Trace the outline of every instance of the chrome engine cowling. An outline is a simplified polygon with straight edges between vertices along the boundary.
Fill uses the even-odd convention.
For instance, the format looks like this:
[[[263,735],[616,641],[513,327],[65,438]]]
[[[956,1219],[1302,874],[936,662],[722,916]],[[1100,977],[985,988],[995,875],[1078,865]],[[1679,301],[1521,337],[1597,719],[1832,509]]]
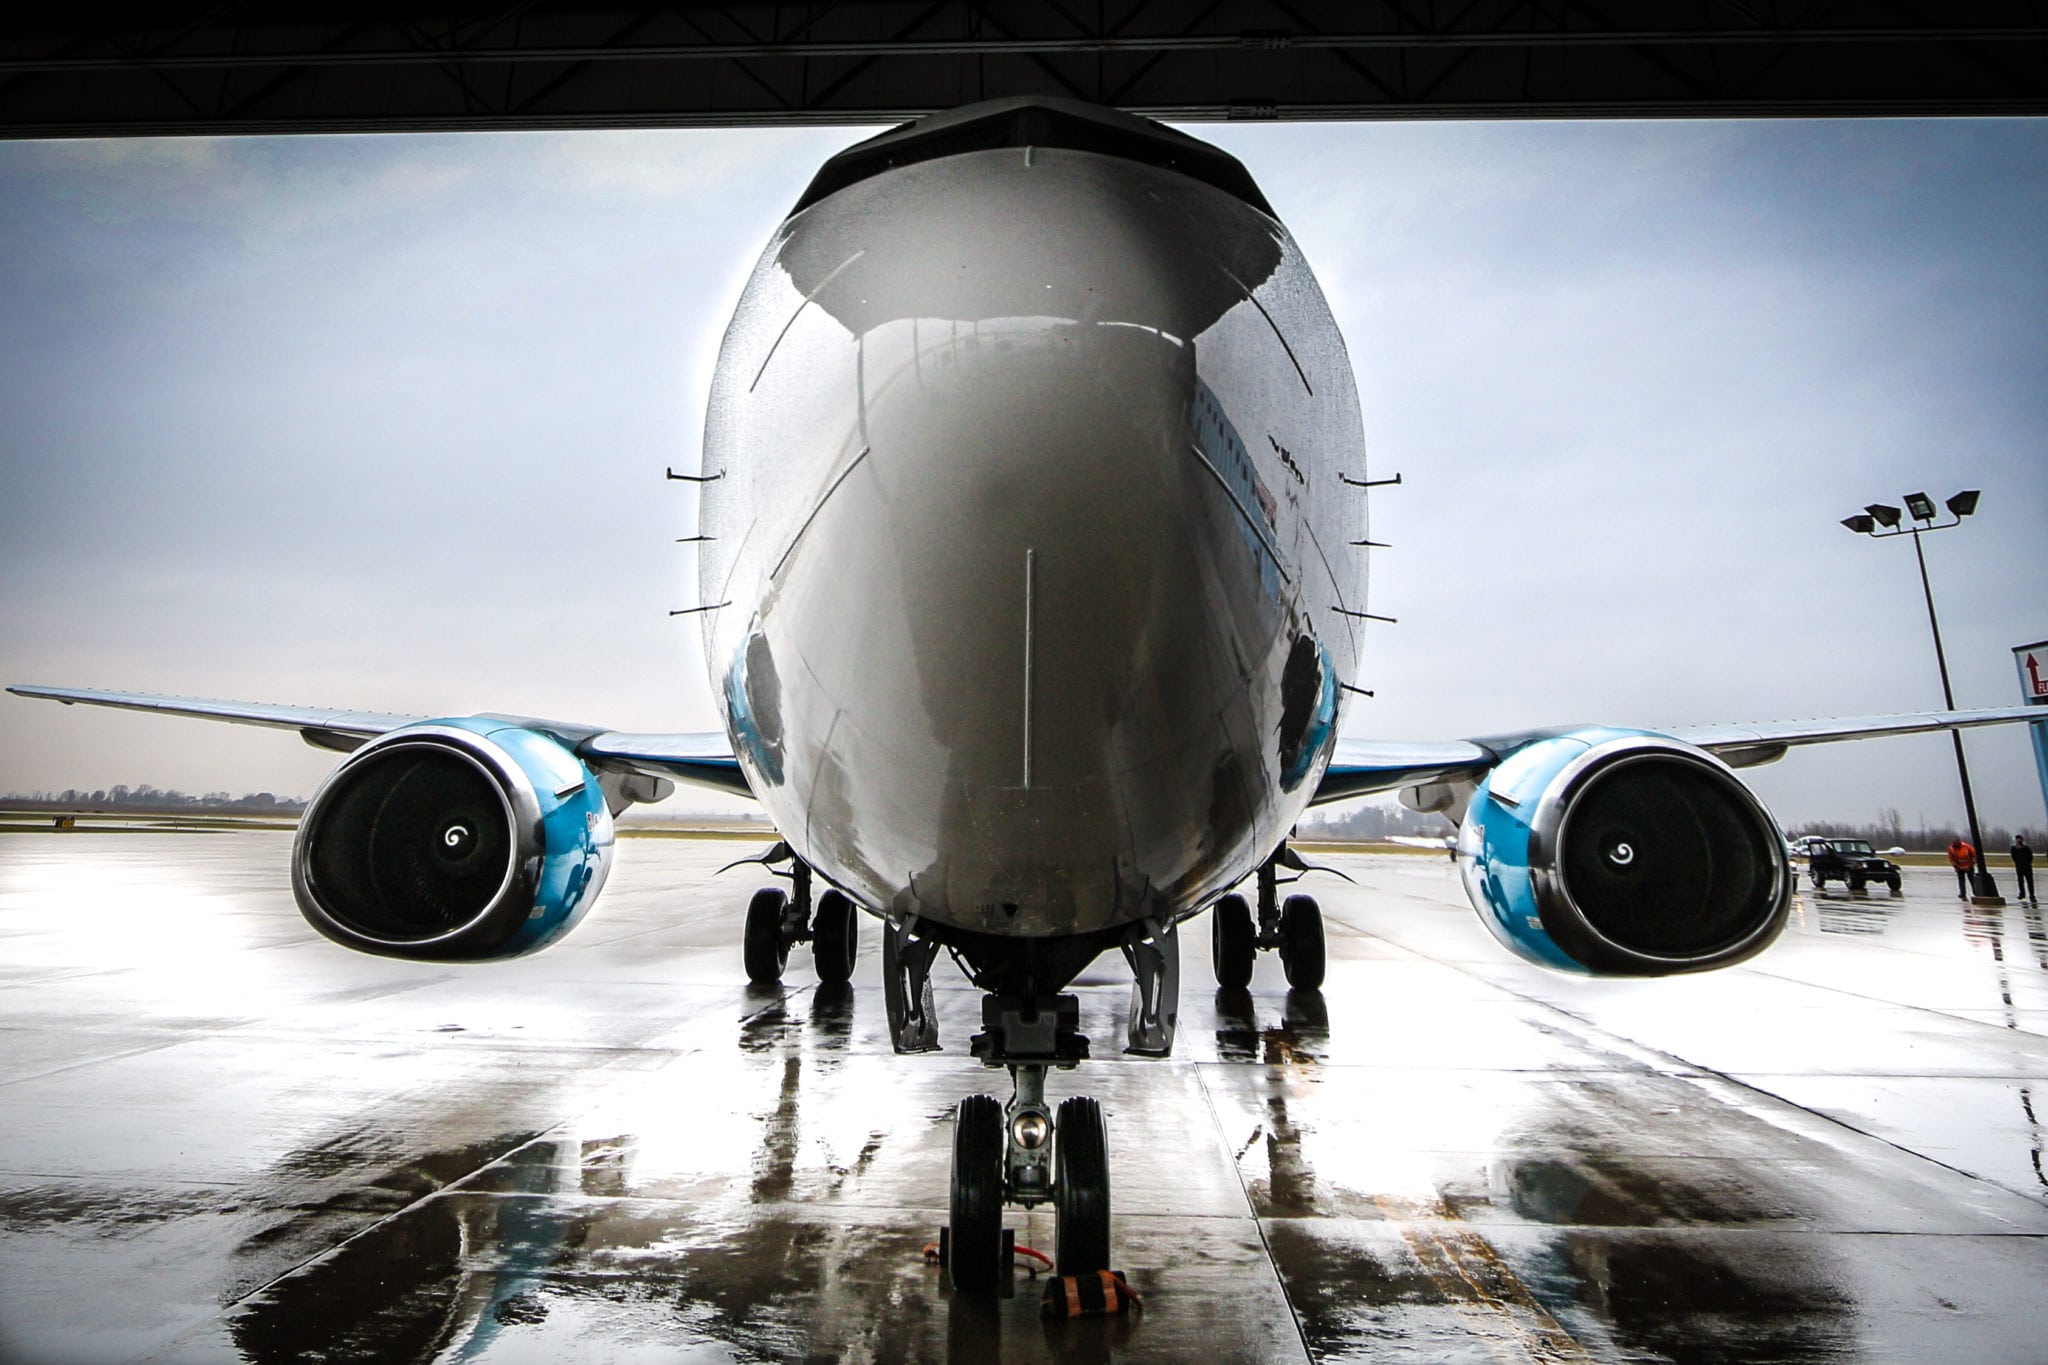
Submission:
[[[1709,969],[1742,961],[1767,947],[1782,930],[1789,912],[1793,878],[1775,822],[1759,801],[1723,762],[1693,745],[1646,732],[1589,729],[1533,741],[1502,762],[1475,791],[1458,837],[1465,891],[1485,924],[1506,947],[1538,965],[1602,975],[1660,975]]]
[[[292,863],[295,895],[304,917],[322,934],[353,949],[386,956],[433,961],[482,961],[514,957],[540,949],[565,934],[596,899],[608,870],[615,833],[598,779],[570,750],[550,736],[498,720],[467,718],[418,723],[381,735],[354,752],[323,784],[307,807],[298,831]]]

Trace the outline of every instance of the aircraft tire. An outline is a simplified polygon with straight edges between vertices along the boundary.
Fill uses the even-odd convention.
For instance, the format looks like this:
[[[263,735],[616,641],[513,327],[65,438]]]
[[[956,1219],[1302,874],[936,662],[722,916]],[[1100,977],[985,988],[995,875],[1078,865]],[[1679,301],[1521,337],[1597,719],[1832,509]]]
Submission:
[[[1240,990],[1247,988],[1253,977],[1256,955],[1256,935],[1248,904],[1242,895],[1230,894],[1220,898],[1211,909],[1211,940],[1215,975],[1219,989]]]
[[[957,1108],[953,1148],[948,1245],[948,1269],[955,1289],[970,1292],[992,1292],[998,1288],[1002,1271],[1002,1219],[1005,1145],[1002,1108],[993,1096],[975,1095],[963,1099]]]
[[[1091,1097],[1069,1097],[1059,1104],[1055,1121],[1054,1196],[1056,1220],[1056,1275],[1089,1275],[1109,1267],[1110,1223],[1110,1188],[1107,1155],[1106,1126],[1099,1103]]]
[[[820,898],[814,913],[812,948],[819,981],[829,984],[846,984],[852,977],[857,949],[858,911],[848,897],[836,890],[828,890]]]
[[[788,901],[788,895],[777,887],[759,889],[750,900],[745,921],[743,941],[743,961],[750,982],[761,985],[774,984],[780,980],[788,956],[788,943],[783,939],[782,920]]]
[[[1280,924],[1280,953],[1290,987],[1305,990],[1319,990],[1324,982],[1326,971],[1326,949],[1323,923],[1319,905],[1314,898],[1306,895],[1288,896],[1283,903]]]

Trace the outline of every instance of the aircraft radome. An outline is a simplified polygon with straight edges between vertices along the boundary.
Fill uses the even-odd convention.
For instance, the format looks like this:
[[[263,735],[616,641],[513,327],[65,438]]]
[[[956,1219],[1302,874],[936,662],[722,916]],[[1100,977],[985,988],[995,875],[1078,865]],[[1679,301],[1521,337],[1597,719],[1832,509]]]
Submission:
[[[1286,839],[1309,805],[1385,790],[1456,821],[1464,885],[1486,927],[1523,958],[1567,971],[1648,976],[1723,966],[1762,952],[1786,923],[1792,880],[1775,823],[1734,773],[1800,744],[2022,720],[2025,708],[1658,733],[1588,725],[1426,744],[1340,740],[1366,618],[1369,472],[1349,356],[1310,268],[1240,162],[1204,142],[1137,117],[1064,101],[1008,99],[943,113],[866,140],[828,161],[768,243],[723,339],[703,439],[699,624],[724,734],[651,734],[492,714],[438,719],[20,685],[23,695],[285,728],[347,756],[310,802],[293,846],[293,889],[311,925],[346,947],[403,958],[479,963],[543,949],[587,913],[605,881],[617,812],[689,782],[756,798],[775,824],[791,890],[761,890],[745,911],[743,958],[753,980],[778,979],[793,944],[809,942],[822,979],[847,980],[862,915],[879,921],[890,1035],[901,1053],[938,1048],[930,970],[945,947],[986,995],[972,1055],[1011,1074],[1011,1097],[967,1096],[956,1115],[949,1229],[951,1279],[966,1291],[998,1284],[1003,1204],[1055,1205],[1059,1273],[1088,1274],[1111,1264],[1106,1125],[1093,1099],[1047,1100],[1045,1074],[1088,1057],[1069,983],[1103,952],[1121,952],[1134,972],[1125,1050],[1163,1056],[1175,1041],[1180,933],[1206,911],[1220,984],[1244,987],[1258,951],[1277,950],[1296,989],[1321,987],[1324,933],[1315,899],[1280,889],[1306,868]]]

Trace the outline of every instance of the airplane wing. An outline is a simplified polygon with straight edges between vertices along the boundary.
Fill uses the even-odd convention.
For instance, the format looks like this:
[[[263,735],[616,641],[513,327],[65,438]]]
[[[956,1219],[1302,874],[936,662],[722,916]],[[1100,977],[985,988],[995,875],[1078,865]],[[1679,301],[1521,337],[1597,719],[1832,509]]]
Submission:
[[[374,736],[432,718],[423,716],[15,684],[6,689],[12,694],[73,704],[84,704],[299,731],[309,745],[349,753]],[[555,737],[597,771],[669,779],[743,796],[753,795],[723,733],[629,734],[595,726],[520,717],[494,716]]]
[[[1318,805],[1374,793],[1434,783],[1475,782],[1505,757],[1534,741],[1584,728],[1567,726],[1473,740],[1402,742],[1338,739],[1331,763],[1311,802]],[[1794,746],[2022,722],[2048,723],[2048,712],[2039,706],[2015,705],[1998,708],[1666,729],[1655,732],[1704,748],[1737,769],[1775,761]]]
[[[1330,764],[1310,803],[1320,804],[1427,783],[1466,780],[1476,782],[1505,755],[1473,741],[1406,742],[1339,738]]]
[[[610,771],[631,771],[647,776],[668,778],[751,798],[752,794],[725,734],[716,732],[676,733],[630,733],[606,731],[595,734],[577,746],[577,752],[594,767]]]
[[[1775,761],[1789,747],[1902,734],[1927,733],[2027,721],[2048,722],[2048,713],[2038,706],[2021,704],[2006,707],[1910,714],[1809,720],[1801,722],[1680,728],[1660,732],[1713,752],[1731,766],[1739,768]]]

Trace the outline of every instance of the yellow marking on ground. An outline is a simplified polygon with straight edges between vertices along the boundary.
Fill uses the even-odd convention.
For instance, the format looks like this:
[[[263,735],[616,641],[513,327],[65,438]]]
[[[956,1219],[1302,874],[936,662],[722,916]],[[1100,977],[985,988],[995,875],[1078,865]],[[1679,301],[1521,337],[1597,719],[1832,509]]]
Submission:
[[[1491,1356],[1503,1362],[1538,1362],[1542,1365],[1593,1361],[1591,1353],[1539,1302],[1492,1245],[1441,1201],[1376,1196],[1372,1202],[1393,1222],[1423,1270],[1449,1304],[1469,1321]]]

